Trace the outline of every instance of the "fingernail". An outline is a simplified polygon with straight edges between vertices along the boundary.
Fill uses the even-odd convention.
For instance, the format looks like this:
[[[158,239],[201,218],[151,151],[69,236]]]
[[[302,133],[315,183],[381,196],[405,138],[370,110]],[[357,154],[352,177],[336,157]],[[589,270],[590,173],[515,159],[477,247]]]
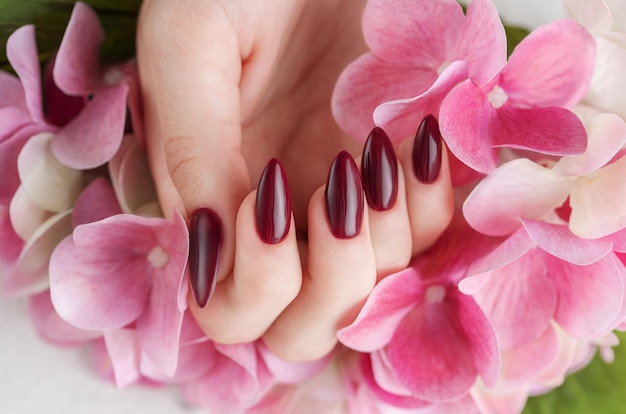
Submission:
[[[383,211],[392,208],[396,200],[398,188],[398,173],[397,158],[394,149],[388,136],[382,128],[375,127],[370,133],[365,144],[362,158],[361,169],[364,191],[369,204],[374,210]]]
[[[358,170],[352,157],[345,151],[341,151],[334,160],[331,166],[328,178],[325,192],[326,208],[331,230],[334,236],[341,239],[348,239],[356,236],[360,232],[363,219],[364,200],[361,179]]]
[[[256,203],[255,210],[257,231],[260,237],[265,243],[274,244],[278,243],[285,239],[289,231],[291,220],[291,205],[288,185],[283,167],[277,159],[271,159],[265,168],[261,176],[256,197]]]
[[[219,259],[222,241],[222,226],[221,221],[217,214],[211,209],[207,208],[200,208],[193,212],[190,222],[190,246],[189,259],[190,281],[193,295],[197,305],[201,308],[206,307],[215,289],[219,264]]]
[[[426,184],[431,183],[436,180],[439,174],[441,166],[442,150],[442,140],[437,119],[432,115],[427,115],[421,123],[415,137],[412,156],[415,175],[419,181]]]

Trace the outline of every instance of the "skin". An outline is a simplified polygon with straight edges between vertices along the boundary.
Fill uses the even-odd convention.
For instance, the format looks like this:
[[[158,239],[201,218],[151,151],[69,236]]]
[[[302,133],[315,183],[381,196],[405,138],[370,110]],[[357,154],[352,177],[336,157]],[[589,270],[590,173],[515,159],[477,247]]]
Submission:
[[[330,99],[335,81],[343,68],[366,50],[359,23],[365,1],[321,0],[259,0],[255,2],[228,0],[144,0],[138,28],[138,57],[149,158],[163,209],[167,213],[177,209],[188,216],[198,207],[211,207],[222,218],[224,233],[217,288],[208,306],[200,310],[190,296],[190,310],[209,338],[226,344],[262,338],[277,355],[288,360],[318,359],[336,346],[335,330],[350,323],[379,278],[405,267],[412,256],[430,246],[448,224],[454,207],[446,157],[439,180],[425,187],[413,177],[409,143],[398,147],[400,177],[398,202],[386,213],[366,209],[362,231],[351,240],[334,239],[326,217],[323,192],[329,166],[338,152],[345,149],[358,158],[363,144],[341,132],[330,113]],[[290,186],[294,216],[289,236],[279,244],[267,245],[258,238],[254,222],[255,186],[268,160],[275,156],[284,165]]]

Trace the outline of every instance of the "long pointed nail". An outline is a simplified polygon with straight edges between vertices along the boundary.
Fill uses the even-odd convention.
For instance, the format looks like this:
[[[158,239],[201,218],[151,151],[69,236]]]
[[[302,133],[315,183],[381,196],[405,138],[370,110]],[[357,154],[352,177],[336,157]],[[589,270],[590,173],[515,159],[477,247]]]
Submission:
[[[374,210],[382,211],[387,210],[393,207],[396,200],[398,188],[398,173],[397,158],[394,149],[388,136],[382,128],[375,127],[370,133],[366,142],[362,158],[361,169],[363,180],[364,191],[369,204]]]
[[[271,159],[265,168],[260,179],[257,193],[255,210],[257,231],[260,237],[265,243],[274,244],[278,243],[285,239],[290,229],[291,217],[291,206],[289,190],[284,170],[278,159]]]
[[[326,208],[331,230],[334,236],[341,239],[347,239],[352,238],[359,234],[363,220],[364,202],[363,189],[359,172],[352,157],[345,151],[341,151],[334,160],[331,166],[328,178],[325,192]]]
[[[189,258],[190,284],[195,301],[200,308],[206,307],[215,289],[219,264],[219,259],[222,242],[222,224],[220,219],[214,211],[208,208],[200,208],[193,212],[190,222],[190,246]]]
[[[427,115],[421,123],[415,137],[412,156],[415,175],[419,181],[426,184],[434,182],[437,178],[440,171],[442,159],[442,139],[437,120],[433,115]]]

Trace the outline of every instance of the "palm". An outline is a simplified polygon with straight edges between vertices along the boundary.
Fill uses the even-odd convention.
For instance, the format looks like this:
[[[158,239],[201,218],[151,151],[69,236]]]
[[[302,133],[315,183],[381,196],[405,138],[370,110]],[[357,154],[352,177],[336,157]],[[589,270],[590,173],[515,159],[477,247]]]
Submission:
[[[299,227],[305,226],[307,205],[311,195],[324,181],[333,157],[344,148],[356,155],[360,150],[360,143],[342,133],[334,121],[330,109],[330,99],[335,81],[343,68],[352,60],[362,53],[365,47],[359,26],[364,1],[349,1],[323,0],[315,2],[307,2],[293,27],[293,33],[284,33],[285,42],[274,62],[276,69],[265,89],[251,87],[241,89],[243,138],[242,150],[253,183],[257,182],[263,167],[271,157],[279,158],[285,167],[289,179],[295,216]]]

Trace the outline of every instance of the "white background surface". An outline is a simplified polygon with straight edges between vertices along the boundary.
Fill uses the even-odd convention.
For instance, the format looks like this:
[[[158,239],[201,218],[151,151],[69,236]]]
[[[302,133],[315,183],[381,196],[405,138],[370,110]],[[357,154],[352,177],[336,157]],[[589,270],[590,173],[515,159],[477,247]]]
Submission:
[[[203,412],[185,407],[179,399],[174,388],[154,389],[136,387],[119,390],[92,372],[84,350],[55,348],[38,338],[28,317],[26,301],[0,297],[0,408],[1,414],[103,414],[107,413],[126,414],[194,414]],[[563,15],[562,6],[558,0],[501,0],[495,2],[507,23],[525,26],[536,26]]]

